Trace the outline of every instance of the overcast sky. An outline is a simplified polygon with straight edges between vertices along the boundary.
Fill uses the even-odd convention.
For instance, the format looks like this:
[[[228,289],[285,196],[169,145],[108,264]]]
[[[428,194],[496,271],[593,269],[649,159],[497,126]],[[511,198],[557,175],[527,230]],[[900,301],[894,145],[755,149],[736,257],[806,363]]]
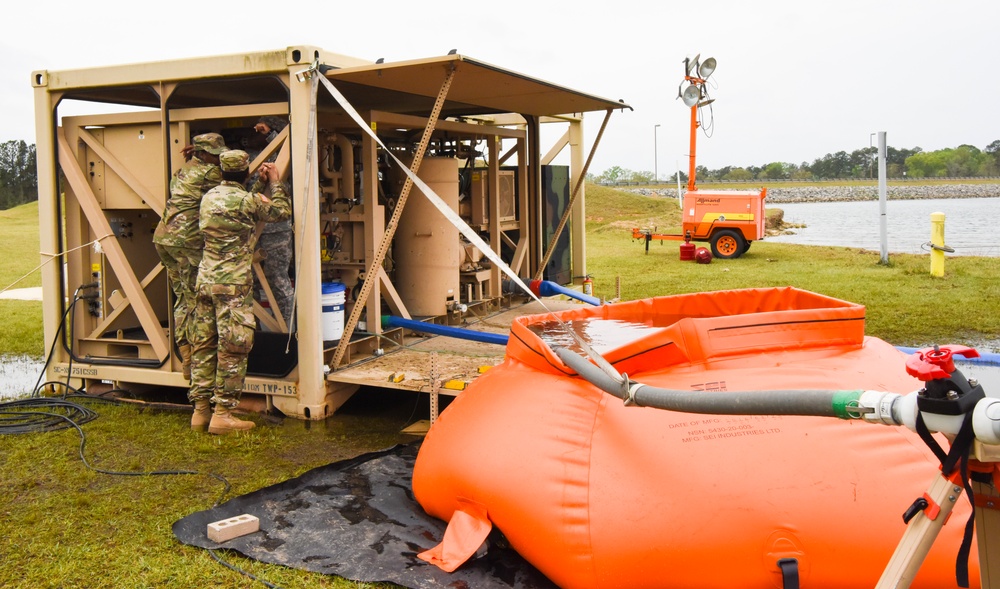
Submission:
[[[716,57],[719,65],[711,80],[713,135],[698,134],[697,164],[709,167],[763,165],[771,162],[808,163],[829,153],[868,147],[874,132],[886,130],[890,147],[933,150],[967,144],[982,148],[1000,137],[1000,118],[992,112],[1000,97],[999,3],[994,0],[842,0],[831,2],[791,0],[659,2],[626,0],[558,2],[511,0],[491,3],[380,0],[376,2],[165,2],[36,0],[19,4],[0,38],[1,141],[20,139],[35,143],[30,72],[42,69],[56,70],[315,45],[329,51],[372,60],[382,57],[388,62],[443,55],[451,49],[486,62],[581,91],[629,103],[635,109],[614,114],[589,171],[598,174],[613,166],[668,175],[688,164],[690,111],[676,98],[686,56]],[[587,150],[597,134],[603,115],[597,112],[587,119]]]

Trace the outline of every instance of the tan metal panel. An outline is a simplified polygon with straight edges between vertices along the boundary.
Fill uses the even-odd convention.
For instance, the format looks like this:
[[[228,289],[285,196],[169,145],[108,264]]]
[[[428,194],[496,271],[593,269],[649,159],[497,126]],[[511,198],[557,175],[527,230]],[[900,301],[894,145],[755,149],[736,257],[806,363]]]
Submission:
[[[304,68],[310,65],[318,53],[321,62],[337,67],[350,67],[370,63],[366,60],[328,52],[309,46],[292,46],[284,49],[216,56],[58,71],[33,71],[33,79],[44,80],[50,91],[165,82],[266,73],[286,73],[289,67],[299,65]]]
[[[114,239],[104,239],[102,243],[107,258],[121,283],[126,296],[130,301],[156,355],[161,360],[165,360],[169,352],[165,334],[159,325],[159,321],[136,276],[120,246]],[[59,132],[59,162],[66,177],[78,198],[82,209],[94,231],[101,236],[110,236],[114,234],[109,223],[93,195],[88,188],[83,171],[79,169],[71,158],[72,151],[66,142],[64,135]]]
[[[450,55],[440,57],[383,64],[367,65],[331,71],[327,75],[335,83],[342,82],[364,86],[369,89],[376,88],[426,99],[433,99],[439,91],[437,82],[445,70],[452,67],[458,68],[461,72],[452,85],[444,111],[450,114],[456,103],[486,107],[500,113],[518,113],[539,116],[552,116],[630,107],[625,103],[582,93],[461,55]]]

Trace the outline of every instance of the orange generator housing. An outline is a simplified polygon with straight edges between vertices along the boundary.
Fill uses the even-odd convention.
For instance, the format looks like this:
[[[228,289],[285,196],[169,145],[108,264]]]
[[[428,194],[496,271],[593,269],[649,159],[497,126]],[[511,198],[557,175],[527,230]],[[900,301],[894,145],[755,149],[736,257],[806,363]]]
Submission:
[[[714,258],[731,259],[739,257],[749,249],[753,241],[764,238],[766,220],[764,203],[766,198],[766,187],[759,190],[736,190],[714,191],[688,190],[683,197],[681,234],[664,234],[633,228],[631,236],[635,239],[645,238],[647,244],[655,240],[677,240],[709,242]]]
[[[738,257],[748,250],[752,241],[763,238],[765,234],[765,218],[764,203],[766,196],[766,187],[758,191],[749,190],[737,191],[687,191],[684,196],[682,213],[683,233],[695,241],[709,241],[715,257],[726,258]]]

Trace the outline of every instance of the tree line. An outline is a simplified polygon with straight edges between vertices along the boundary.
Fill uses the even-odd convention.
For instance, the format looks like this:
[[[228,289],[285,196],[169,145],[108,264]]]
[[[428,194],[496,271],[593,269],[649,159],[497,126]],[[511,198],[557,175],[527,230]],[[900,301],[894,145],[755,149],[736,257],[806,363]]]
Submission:
[[[702,181],[813,180],[878,178],[877,147],[865,147],[849,153],[840,151],[800,164],[774,162],[758,166],[733,167],[727,166],[713,170],[700,166],[696,167],[697,179]],[[1000,140],[995,140],[983,149],[970,145],[925,152],[921,148],[901,149],[887,146],[887,178],[986,177],[1000,176]],[[37,200],[36,146],[21,140],[0,142],[0,210]],[[655,179],[652,171],[634,171],[615,165],[599,175],[587,174],[587,181],[609,184],[625,182],[650,182]],[[687,181],[687,173],[681,172],[682,181]]]
[[[711,170],[704,166],[696,166],[696,179],[702,181],[809,180],[854,179],[878,178],[877,147],[865,147],[849,153],[842,151],[828,154],[809,163],[796,164],[781,162],[773,162],[758,166],[733,167],[729,166]],[[888,178],[991,177],[1000,176],[1000,140],[995,140],[983,149],[970,145],[925,152],[919,147],[908,149],[886,148],[886,172]],[[655,180],[653,172],[629,170],[615,165],[599,175],[588,174],[588,181],[607,184],[626,182],[649,182]],[[681,171],[682,182],[687,180],[687,174]]]
[[[34,144],[29,145],[23,140],[0,143],[0,211],[26,203],[37,200],[36,148]]]

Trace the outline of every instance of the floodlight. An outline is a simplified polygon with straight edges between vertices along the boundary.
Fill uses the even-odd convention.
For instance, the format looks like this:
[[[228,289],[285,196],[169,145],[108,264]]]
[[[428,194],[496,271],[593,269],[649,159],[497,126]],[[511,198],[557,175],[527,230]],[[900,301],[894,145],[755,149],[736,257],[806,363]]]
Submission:
[[[701,98],[702,93],[699,87],[695,85],[690,85],[682,92],[682,99],[685,105],[689,107],[695,106]]]
[[[714,102],[715,100],[714,98],[698,103],[698,108],[700,108],[708,105]]]
[[[708,79],[715,70],[717,66],[717,60],[714,58],[708,58],[698,66],[698,72],[699,78],[704,79]]]

